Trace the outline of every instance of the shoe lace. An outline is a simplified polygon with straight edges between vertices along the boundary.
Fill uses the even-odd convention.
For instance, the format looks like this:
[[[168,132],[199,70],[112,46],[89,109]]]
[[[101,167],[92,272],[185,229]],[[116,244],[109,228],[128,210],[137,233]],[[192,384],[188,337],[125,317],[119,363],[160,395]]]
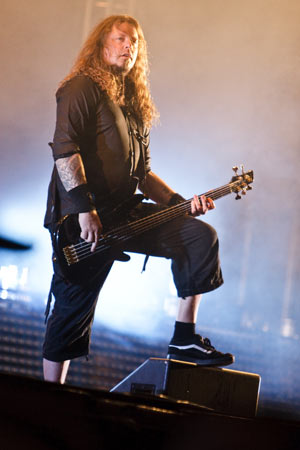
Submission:
[[[203,338],[202,336],[202,341],[204,344],[205,345],[208,347],[210,347],[211,349],[215,349],[214,348],[211,344],[211,342],[209,338]]]

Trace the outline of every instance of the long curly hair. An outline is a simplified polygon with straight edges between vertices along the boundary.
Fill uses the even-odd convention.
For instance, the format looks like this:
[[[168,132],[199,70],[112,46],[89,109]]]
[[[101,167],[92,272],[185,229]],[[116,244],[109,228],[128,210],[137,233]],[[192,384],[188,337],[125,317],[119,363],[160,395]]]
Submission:
[[[137,20],[128,15],[112,15],[103,20],[94,28],[85,42],[69,74],[60,82],[60,87],[76,75],[83,74],[89,77],[101,87],[106,92],[110,99],[120,105],[125,105],[130,112],[135,116],[138,121],[148,128],[157,120],[159,116],[150,94],[148,75],[149,71],[148,62],[147,47],[143,32]],[[125,22],[135,27],[138,35],[138,55],[134,66],[126,76],[124,86],[120,79],[105,62],[103,58],[103,50],[107,35],[111,31],[113,26]]]

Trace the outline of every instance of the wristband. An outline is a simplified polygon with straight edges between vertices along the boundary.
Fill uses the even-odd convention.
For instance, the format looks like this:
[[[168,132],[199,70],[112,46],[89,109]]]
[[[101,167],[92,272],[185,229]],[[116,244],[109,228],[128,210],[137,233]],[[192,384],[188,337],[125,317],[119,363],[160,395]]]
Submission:
[[[71,201],[76,207],[79,213],[82,212],[88,212],[96,208],[93,199],[92,194],[89,192],[87,184],[82,184],[68,191],[68,195]]]
[[[184,199],[180,194],[176,193],[174,193],[168,203],[168,206],[174,206],[185,201],[185,197]]]

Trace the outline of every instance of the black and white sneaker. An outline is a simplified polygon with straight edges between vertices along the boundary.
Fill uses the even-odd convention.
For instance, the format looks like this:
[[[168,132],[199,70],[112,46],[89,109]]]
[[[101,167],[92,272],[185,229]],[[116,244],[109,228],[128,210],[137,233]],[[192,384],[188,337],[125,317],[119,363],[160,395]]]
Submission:
[[[206,366],[224,366],[232,364],[235,360],[233,355],[229,353],[225,354],[216,350],[211,344],[210,340],[208,338],[204,338],[200,335],[196,334],[191,338],[180,340],[172,338],[168,348],[168,353],[167,358],[176,360],[197,363],[195,364]]]

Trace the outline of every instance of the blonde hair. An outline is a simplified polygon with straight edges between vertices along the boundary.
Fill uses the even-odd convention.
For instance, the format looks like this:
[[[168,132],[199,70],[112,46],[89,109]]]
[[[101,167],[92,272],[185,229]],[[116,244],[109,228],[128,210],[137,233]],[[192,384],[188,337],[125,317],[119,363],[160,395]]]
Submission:
[[[60,85],[64,84],[76,75],[83,74],[89,77],[101,87],[106,92],[110,99],[119,104],[124,104],[137,120],[147,127],[150,128],[159,116],[150,94],[148,75],[149,71],[148,62],[147,47],[143,32],[138,22],[132,17],[128,15],[114,15],[106,18],[97,25],[90,34],[83,46],[70,72],[63,80]],[[134,66],[126,76],[124,89],[119,77],[106,64],[103,58],[103,50],[107,35],[112,29],[115,24],[120,24],[125,22],[135,27],[138,35],[138,55]]]

